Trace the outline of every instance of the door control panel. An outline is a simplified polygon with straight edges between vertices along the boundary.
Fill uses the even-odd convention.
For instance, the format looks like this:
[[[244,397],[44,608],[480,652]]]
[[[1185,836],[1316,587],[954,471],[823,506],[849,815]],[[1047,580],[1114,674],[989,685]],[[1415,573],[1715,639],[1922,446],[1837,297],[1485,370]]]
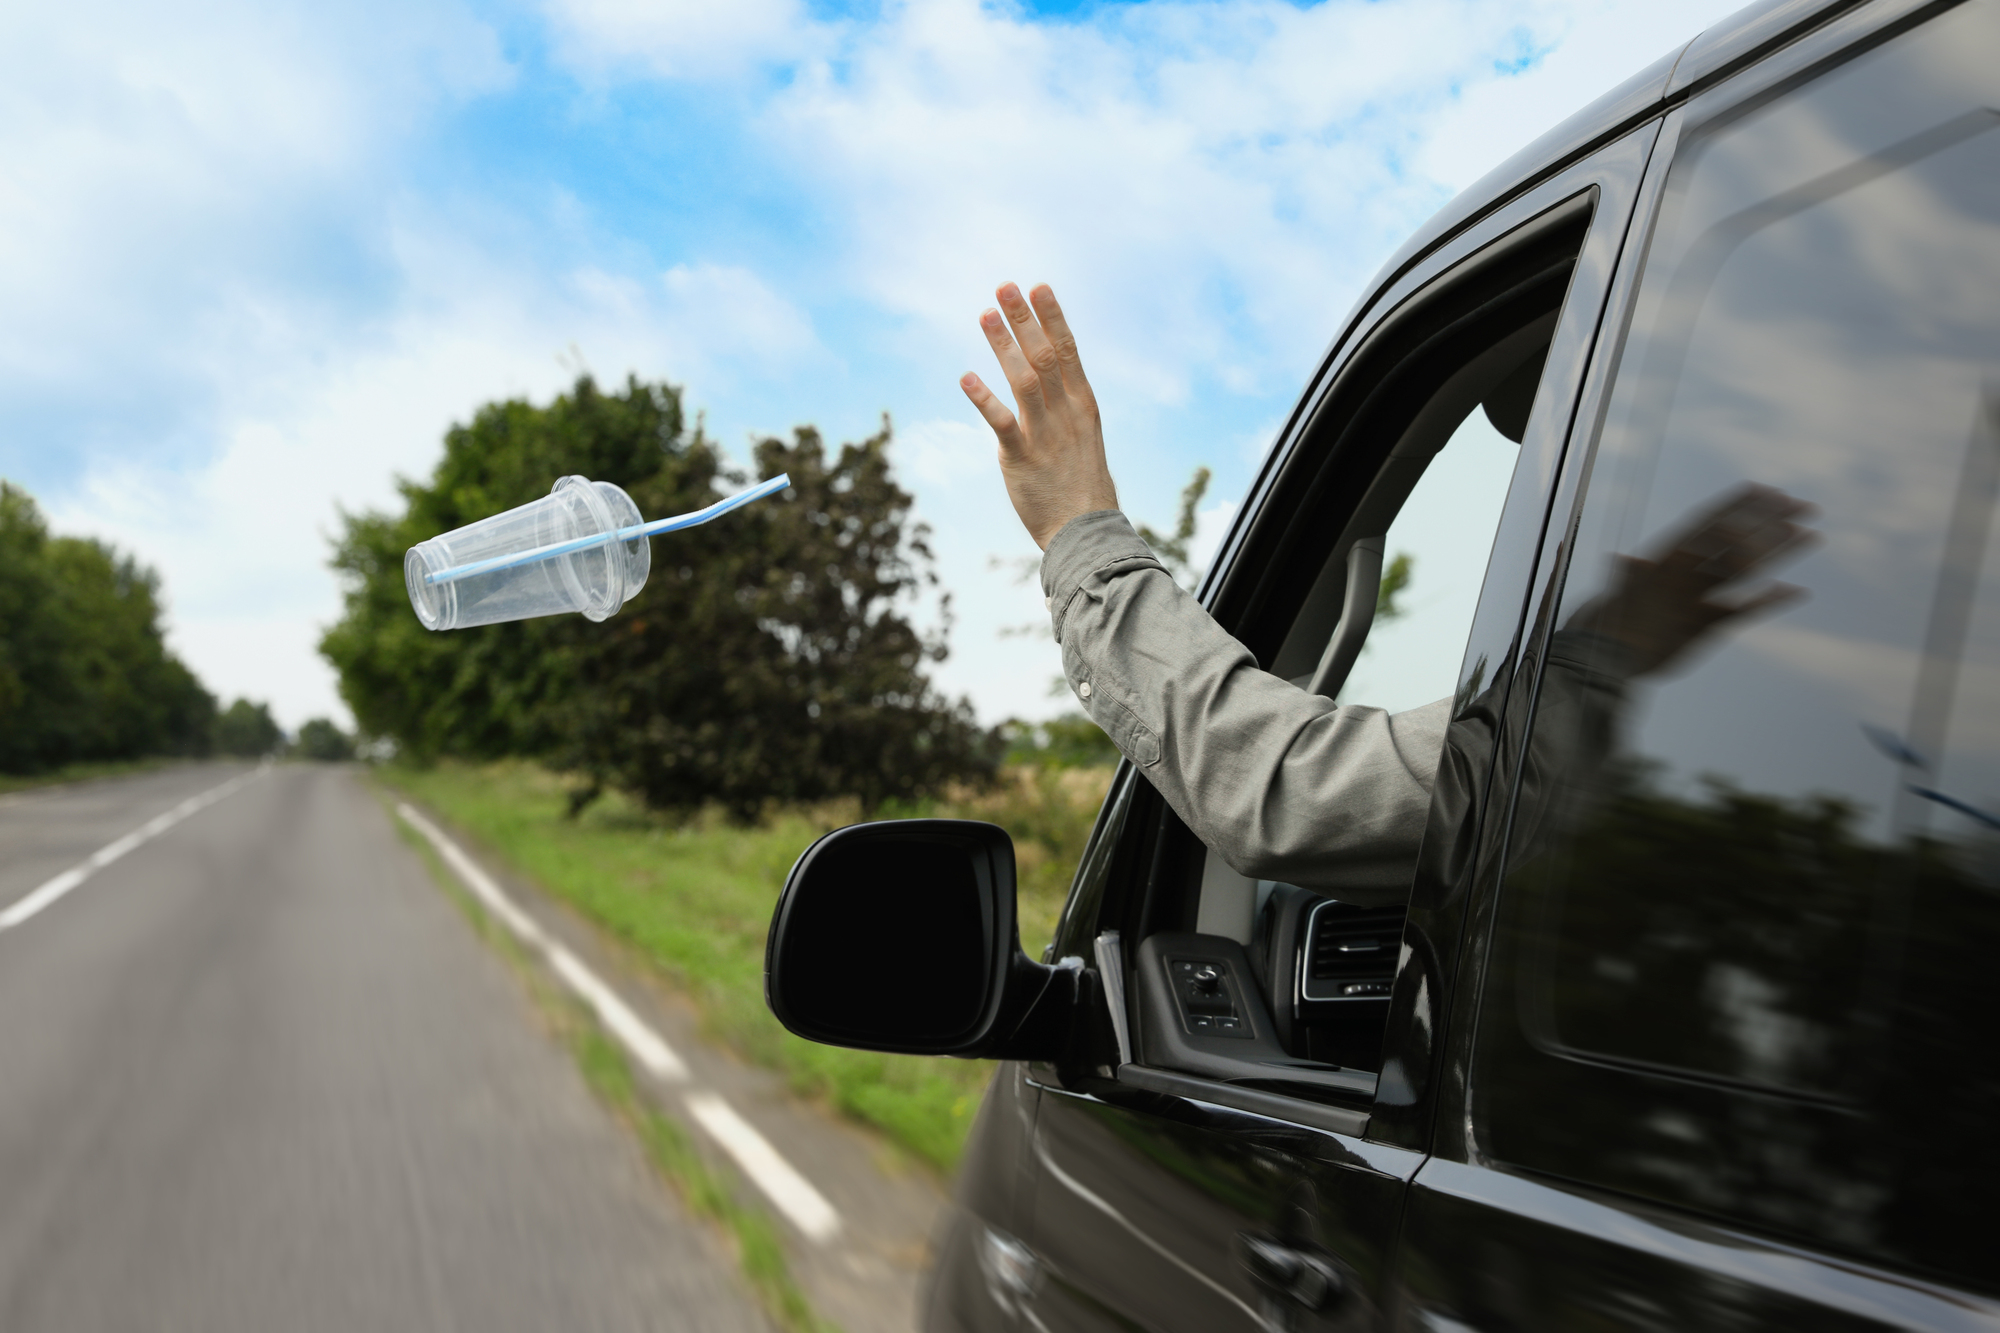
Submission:
[[[1169,956],[1165,960],[1170,986],[1184,1030],[1191,1035],[1249,1038],[1252,1032],[1242,1000],[1241,980],[1234,975],[1230,962],[1226,959],[1179,956]]]

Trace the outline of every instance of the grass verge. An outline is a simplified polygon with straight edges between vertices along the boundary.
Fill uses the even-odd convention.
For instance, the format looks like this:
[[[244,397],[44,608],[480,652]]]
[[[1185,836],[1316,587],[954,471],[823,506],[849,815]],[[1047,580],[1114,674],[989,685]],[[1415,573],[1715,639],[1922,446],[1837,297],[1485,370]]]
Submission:
[[[778,1228],[763,1211],[741,1203],[725,1178],[712,1168],[695,1147],[686,1129],[653,1106],[643,1094],[623,1052],[582,1004],[555,984],[510,932],[493,920],[478,901],[465,891],[426,840],[394,814],[392,802],[385,802],[400,835],[424,860],[434,880],[471,923],[477,935],[500,954],[526,987],[538,1015],[569,1049],[591,1091],[636,1134],[651,1163],[694,1214],[720,1226],[729,1237],[741,1270],[769,1316],[788,1333],[838,1333],[837,1327],[819,1317],[791,1273]]]
[[[529,764],[381,769],[381,779],[429,806],[475,837],[520,873],[591,918],[697,1001],[707,1034],[753,1061],[784,1072],[795,1090],[883,1131],[890,1140],[941,1172],[954,1166],[992,1068],[991,1063],[888,1055],[821,1046],[792,1037],[771,1018],[762,996],[763,949],[769,918],[786,871],[813,838],[859,815],[842,806],[776,811],[754,828],[736,827],[714,815],[669,823],[613,793],[574,819],[565,818],[568,788],[562,778]],[[1020,911],[1023,945],[1034,957],[1048,940],[1108,777],[1108,770],[1023,770],[992,792],[892,812],[989,819],[1014,834],[1021,882]]]
[[[185,758],[155,757],[145,759],[74,764],[30,775],[0,774],[0,794],[103,778],[130,776],[189,762]]]

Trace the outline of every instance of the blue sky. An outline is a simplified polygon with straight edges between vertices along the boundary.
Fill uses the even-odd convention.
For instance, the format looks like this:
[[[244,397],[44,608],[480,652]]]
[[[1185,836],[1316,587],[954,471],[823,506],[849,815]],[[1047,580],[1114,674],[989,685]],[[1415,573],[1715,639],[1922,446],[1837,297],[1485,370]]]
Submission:
[[[998,280],[1053,281],[1066,301],[1105,406],[1109,448],[1128,511],[1162,523],[1195,465],[1216,470],[1202,538],[1212,542],[1322,347],[1377,266],[1425,216],[1516,148],[1734,6],[1625,0],[1224,0],[1164,4],[595,0],[502,3],[366,0],[342,6],[220,0],[216,4],[11,6],[0,25],[0,474],[35,493],[61,530],[109,538],[163,571],[175,646],[219,693],[271,699],[286,724],[342,710],[313,643],[339,606],[324,560],[338,510],[390,505],[394,477],[428,472],[446,427],[495,397],[549,398],[583,369],[676,381],[726,446],[811,421],[835,439],[859,437],[892,413],[901,473],[932,525],[958,618],[941,683],[990,719],[1052,712],[1053,645],[997,633],[1040,612],[1040,597],[991,562],[1033,553],[1006,506],[988,438],[955,386],[959,372],[988,365],[974,320]]]

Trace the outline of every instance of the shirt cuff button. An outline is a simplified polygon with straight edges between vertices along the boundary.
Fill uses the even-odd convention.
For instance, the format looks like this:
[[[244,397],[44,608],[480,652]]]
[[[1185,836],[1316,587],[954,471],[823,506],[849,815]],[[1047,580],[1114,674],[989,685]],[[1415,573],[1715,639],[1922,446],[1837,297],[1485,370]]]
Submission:
[[[1077,692],[1079,697],[1086,700],[1091,697],[1092,689],[1090,682],[1086,680],[1079,683],[1077,687]]]

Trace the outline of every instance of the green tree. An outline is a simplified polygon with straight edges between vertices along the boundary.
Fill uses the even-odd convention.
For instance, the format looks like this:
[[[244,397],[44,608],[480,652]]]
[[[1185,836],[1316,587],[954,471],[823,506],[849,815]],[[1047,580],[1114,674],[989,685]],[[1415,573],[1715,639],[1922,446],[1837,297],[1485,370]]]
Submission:
[[[802,426],[791,441],[764,439],[752,451],[758,477],[790,473],[786,495],[696,529],[655,540],[649,585],[616,616],[598,625],[570,615],[436,634],[423,630],[407,603],[402,556],[416,542],[544,495],[557,477],[574,473],[624,486],[648,517],[684,512],[712,503],[738,482],[699,428],[688,429],[677,388],[631,379],[615,394],[584,378],[544,409],[517,400],[489,406],[447,434],[445,456],[428,482],[403,482],[404,514],[349,516],[333,562],[349,579],[344,616],[321,641],[363,732],[392,738],[411,757],[530,755],[584,777],[578,806],[604,784],[621,785],[659,808],[688,809],[713,800],[748,818],[766,802],[856,794],[867,804],[930,793],[952,781],[991,773],[999,742],[973,722],[968,706],[939,697],[923,668],[945,656],[942,634],[925,637],[907,613],[937,588],[925,528],[910,522],[911,500],[889,473],[889,428],[830,457],[816,431]]]
[[[272,753],[283,745],[284,733],[271,715],[268,704],[238,698],[216,718],[214,733],[214,748],[222,754],[239,757],[261,757]]]
[[[339,728],[337,724],[326,718],[314,718],[302,724],[292,748],[295,755],[306,760],[324,762],[342,762],[355,758],[355,748],[353,738]]]
[[[1015,719],[1002,724],[1002,732],[1007,742],[1006,763],[1055,768],[1081,768],[1116,765],[1121,755],[1112,739],[1086,715],[1073,711],[1038,723],[1031,723]]]
[[[124,759],[154,754],[204,754],[215,704],[190,671],[164,646],[157,574],[98,541],[52,536],[31,496],[0,481],[0,771],[31,772],[77,762]]]

